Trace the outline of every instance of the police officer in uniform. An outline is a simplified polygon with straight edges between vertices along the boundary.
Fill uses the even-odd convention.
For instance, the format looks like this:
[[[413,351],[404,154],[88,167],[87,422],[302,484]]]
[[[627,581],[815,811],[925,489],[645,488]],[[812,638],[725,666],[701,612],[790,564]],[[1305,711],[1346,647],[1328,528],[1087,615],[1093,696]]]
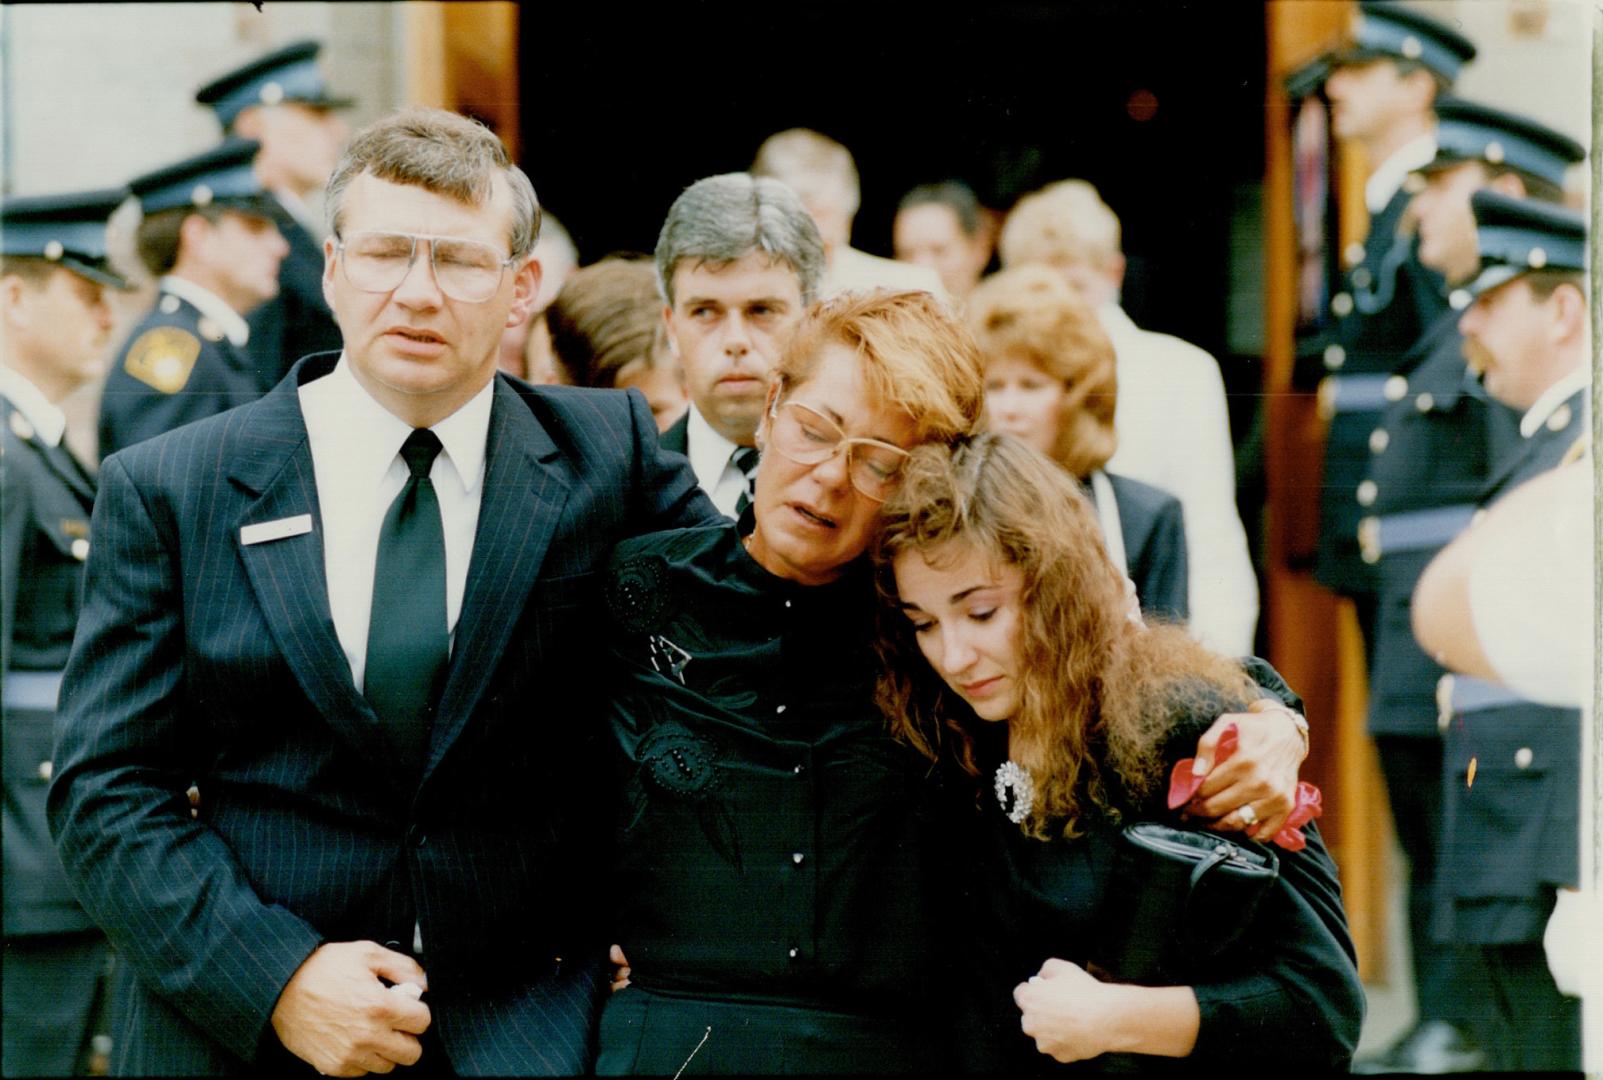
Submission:
[[[1444,306],[1439,278],[1419,264],[1404,218],[1413,193],[1403,184],[1409,172],[1431,161],[1435,152],[1432,107],[1437,91],[1451,85],[1476,48],[1447,25],[1393,3],[1365,0],[1358,8],[1349,40],[1329,58],[1331,69],[1326,84],[1336,136],[1362,144],[1373,166],[1364,194],[1371,220],[1366,240],[1343,254],[1348,271],[1329,308],[1333,319],[1329,334],[1298,349],[1303,356],[1316,356],[1325,376],[1319,385],[1319,411],[1329,424],[1325,445],[1316,580],[1355,601],[1367,653],[1372,654],[1375,601],[1371,568],[1361,560],[1356,541],[1357,523],[1370,504],[1363,477],[1368,461],[1368,439],[1386,403],[1385,383],[1401,359]],[[1306,381],[1311,364],[1299,365]]]
[[[1492,1065],[1507,1070],[1580,1070],[1580,1002],[1557,991],[1541,942],[1559,888],[1576,887],[1579,877],[1580,713],[1575,709],[1535,704],[1501,685],[1461,675],[1446,675],[1438,688],[1444,746],[1444,833],[1438,871],[1437,939],[1473,948],[1490,981],[1493,1016],[1481,1043],[1496,1053]],[[1460,322],[1467,354],[1491,396],[1521,412],[1518,446],[1494,459],[1479,501],[1483,507],[1536,475],[1557,467],[1589,431],[1590,327],[1585,286],[1585,222],[1579,212],[1482,190],[1472,196],[1482,271],[1465,289],[1472,299]]]
[[[349,133],[337,112],[353,102],[330,94],[316,60],[321,44],[305,40],[286,45],[216,78],[198,90],[195,101],[212,109],[225,134],[259,141],[261,145],[254,165],[259,181],[274,196],[274,219],[290,248],[279,272],[279,295],[249,314],[251,333],[247,348],[267,370],[285,374],[297,359],[309,353],[341,349],[341,336],[322,292],[322,224],[309,201],[322,191]]]
[[[1429,927],[1441,823],[1441,740],[1437,730],[1436,685],[1445,671],[1422,651],[1411,632],[1411,596],[1424,568],[1441,548],[1470,522],[1489,476],[1490,461],[1518,435],[1519,412],[1488,397],[1466,365],[1457,321],[1470,296],[1463,288],[1480,269],[1470,195],[1483,187],[1556,202],[1568,168],[1585,156],[1579,144],[1533,120],[1472,102],[1450,99],[1438,103],[1437,157],[1421,171],[1426,186],[1415,198],[1421,261],[1446,279],[1457,307],[1438,317],[1384,385],[1389,405],[1369,438],[1371,507],[1357,529],[1362,559],[1376,570],[1379,601],[1374,652],[1370,665],[1369,730],[1375,741],[1399,840],[1410,864],[1408,910],[1419,1021],[1406,1035],[1379,1057],[1356,1064],[1356,1071],[1458,1072],[1484,1063],[1484,1055],[1468,1034],[1487,995],[1479,967],[1453,946],[1434,943]]]
[[[95,491],[93,478],[62,442],[66,420],[57,403],[71,391],[99,375],[114,320],[104,289],[127,287],[106,261],[105,221],[129,193],[122,189],[64,195],[0,199],[0,493],[0,714],[3,720],[4,797],[3,833],[4,875],[3,1074],[69,1076],[105,1063],[110,954],[105,938],[73,898],[45,824],[45,795],[53,771],[52,742],[57,693],[75,629]]]
[[[101,457],[179,426],[254,400],[278,381],[278,370],[257,360],[245,349],[251,334],[243,316],[278,293],[278,268],[288,249],[273,220],[273,205],[251,170],[258,144],[236,139],[130,182],[144,215],[137,232],[138,254],[149,272],[160,277],[154,308],[134,327],[108,376],[100,405],[99,446]]]

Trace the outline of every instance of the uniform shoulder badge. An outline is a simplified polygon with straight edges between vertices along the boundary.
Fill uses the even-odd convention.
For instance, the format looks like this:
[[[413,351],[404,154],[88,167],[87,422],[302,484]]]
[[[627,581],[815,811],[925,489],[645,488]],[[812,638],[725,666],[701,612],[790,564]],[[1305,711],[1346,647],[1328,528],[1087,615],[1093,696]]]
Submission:
[[[165,394],[175,394],[186,385],[201,349],[201,340],[182,328],[168,326],[154,328],[144,333],[131,344],[124,361],[124,367],[129,375]]]

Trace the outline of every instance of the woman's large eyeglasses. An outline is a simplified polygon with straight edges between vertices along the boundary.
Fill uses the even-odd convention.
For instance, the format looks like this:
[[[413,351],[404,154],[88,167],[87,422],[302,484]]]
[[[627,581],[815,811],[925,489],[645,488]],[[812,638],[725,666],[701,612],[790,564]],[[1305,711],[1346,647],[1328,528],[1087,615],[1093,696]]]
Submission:
[[[335,238],[335,249],[340,255],[345,277],[354,288],[370,293],[388,293],[401,285],[413,265],[419,240],[427,243],[435,281],[446,296],[462,302],[477,303],[489,300],[500,288],[505,269],[517,262],[518,256],[502,257],[496,249],[482,242],[458,238],[368,231]]]
[[[770,445],[780,455],[797,464],[818,465],[845,452],[850,482],[857,491],[875,502],[882,502],[893,492],[909,454],[905,450],[885,442],[868,438],[847,438],[839,426],[826,416],[799,401],[776,402],[771,410]]]

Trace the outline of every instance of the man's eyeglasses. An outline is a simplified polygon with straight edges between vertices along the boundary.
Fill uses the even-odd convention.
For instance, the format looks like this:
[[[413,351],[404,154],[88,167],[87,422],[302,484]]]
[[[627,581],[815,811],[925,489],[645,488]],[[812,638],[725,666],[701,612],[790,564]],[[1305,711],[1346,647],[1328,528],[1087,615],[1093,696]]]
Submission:
[[[850,482],[857,491],[875,502],[883,502],[894,490],[909,454],[901,448],[882,441],[868,438],[847,438],[841,428],[828,417],[804,404],[794,401],[776,402],[771,411],[770,442],[772,449],[792,462],[804,465],[817,465],[845,452]]]
[[[400,286],[412,267],[420,240],[428,244],[432,270],[438,287],[448,297],[465,303],[480,303],[488,300],[498,291],[506,268],[518,261],[518,256],[503,257],[496,249],[482,242],[458,238],[383,232],[358,232],[346,237],[335,236],[335,249],[340,255],[345,277],[354,288],[371,293],[387,293]]]

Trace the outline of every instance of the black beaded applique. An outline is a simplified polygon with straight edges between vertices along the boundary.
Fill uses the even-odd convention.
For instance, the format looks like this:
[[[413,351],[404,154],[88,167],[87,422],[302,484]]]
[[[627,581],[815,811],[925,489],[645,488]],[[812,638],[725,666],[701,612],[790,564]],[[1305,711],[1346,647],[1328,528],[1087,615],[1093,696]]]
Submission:
[[[625,630],[637,633],[649,632],[659,626],[668,607],[667,563],[660,555],[646,555],[627,559],[614,568],[607,583],[606,600],[611,615]]]

